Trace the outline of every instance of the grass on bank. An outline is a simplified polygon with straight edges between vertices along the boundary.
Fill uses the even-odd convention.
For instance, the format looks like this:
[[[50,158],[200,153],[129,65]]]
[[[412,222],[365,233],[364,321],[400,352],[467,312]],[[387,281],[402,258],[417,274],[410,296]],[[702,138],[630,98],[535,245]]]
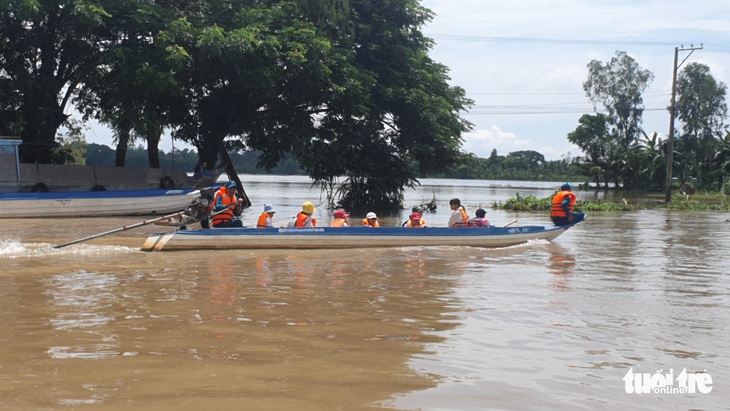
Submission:
[[[730,197],[716,192],[702,192],[688,196],[678,194],[672,197],[672,201],[668,204],[655,198],[646,198],[646,201],[630,201],[625,198],[620,202],[583,200],[578,199],[576,206],[576,211],[591,212],[601,212],[634,211],[638,210],[664,208],[672,210],[703,211],[730,211]],[[533,196],[523,196],[517,191],[514,197],[507,199],[504,203],[496,202],[492,205],[492,209],[500,209],[514,211],[532,211],[549,212],[551,208],[552,196],[544,198],[537,198]]]

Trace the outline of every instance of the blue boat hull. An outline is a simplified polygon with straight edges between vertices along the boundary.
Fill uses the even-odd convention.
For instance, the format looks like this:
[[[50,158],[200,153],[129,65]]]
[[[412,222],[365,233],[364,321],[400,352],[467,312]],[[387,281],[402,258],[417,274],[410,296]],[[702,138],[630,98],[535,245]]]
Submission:
[[[170,233],[161,233],[150,236],[142,247],[142,251],[157,251],[215,249],[330,249],[421,246],[449,246],[504,247],[539,240],[551,241],[574,225],[567,226],[522,226],[475,228],[456,228],[434,227],[417,229],[397,227],[370,228],[366,227],[334,228],[329,227],[315,228],[292,228],[266,229],[244,228],[221,228],[202,230],[182,230]]]

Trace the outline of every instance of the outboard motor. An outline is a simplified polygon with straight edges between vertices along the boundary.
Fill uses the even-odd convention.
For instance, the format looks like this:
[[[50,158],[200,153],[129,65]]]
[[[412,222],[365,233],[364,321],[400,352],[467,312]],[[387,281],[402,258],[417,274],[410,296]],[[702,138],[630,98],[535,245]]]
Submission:
[[[215,190],[212,188],[205,188],[200,190],[200,196],[193,201],[186,209],[173,218],[156,222],[157,225],[175,226],[182,230],[186,229],[188,224],[191,224],[200,221],[201,227],[204,228],[209,228],[209,216],[211,212],[211,205],[213,201]]]
[[[208,187],[200,190],[200,197],[193,202],[185,211],[185,215],[189,220],[190,222],[199,221],[202,228],[209,228],[209,219],[208,217],[211,211],[211,204],[212,204],[215,192],[213,188]]]

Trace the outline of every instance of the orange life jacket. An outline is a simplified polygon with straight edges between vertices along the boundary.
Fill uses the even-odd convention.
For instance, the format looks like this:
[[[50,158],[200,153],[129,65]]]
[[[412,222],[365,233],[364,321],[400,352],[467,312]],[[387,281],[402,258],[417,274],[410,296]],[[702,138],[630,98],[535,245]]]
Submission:
[[[336,218],[331,222],[330,227],[348,227],[349,225],[346,219],[344,218]]]
[[[469,217],[463,206],[459,206],[458,211],[460,212],[461,216],[461,221],[453,224],[452,227],[461,227],[466,226],[468,225]]]
[[[486,218],[478,217],[474,217],[468,221],[468,225],[474,227],[485,227],[489,226],[489,222]]]
[[[369,220],[367,218],[362,220],[362,226],[367,226],[379,228],[379,223],[377,219],[375,221],[373,224],[370,224]]]
[[[562,206],[562,202],[566,196],[570,198],[569,209],[571,213],[573,212],[575,203],[577,198],[575,194],[570,191],[561,191],[554,196],[552,202],[551,217],[567,217],[566,213]]]
[[[298,228],[311,227],[315,227],[316,225],[316,219],[313,219],[310,215],[303,213],[300,212],[297,216],[297,218],[295,223],[295,227]]]
[[[258,219],[257,224],[257,228],[268,228],[272,226],[268,224],[270,218],[269,214],[266,212],[262,212]]]
[[[225,187],[221,187],[214,195],[214,199],[212,205],[213,211],[215,211],[215,207],[218,202],[219,197],[221,202],[225,206],[229,206],[237,203],[237,199],[235,195],[231,196],[228,195]],[[213,227],[215,227],[222,223],[228,222],[233,220],[234,216],[234,211],[232,207],[212,217],[212,223]]]
[[[416,223],[415,221],[410,218],[409,219],[405,227],[412,228],[419,228],[426,227],[426,221],[422,218]]]

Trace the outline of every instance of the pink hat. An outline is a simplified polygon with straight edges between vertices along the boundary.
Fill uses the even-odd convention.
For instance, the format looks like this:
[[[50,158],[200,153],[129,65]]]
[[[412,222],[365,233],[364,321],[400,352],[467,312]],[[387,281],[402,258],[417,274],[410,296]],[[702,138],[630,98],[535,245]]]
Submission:
[[[341,210],[337,210],[334,214],[334,218],[345,218],[349,217],[349,214],[345,213],[345,211]]]

